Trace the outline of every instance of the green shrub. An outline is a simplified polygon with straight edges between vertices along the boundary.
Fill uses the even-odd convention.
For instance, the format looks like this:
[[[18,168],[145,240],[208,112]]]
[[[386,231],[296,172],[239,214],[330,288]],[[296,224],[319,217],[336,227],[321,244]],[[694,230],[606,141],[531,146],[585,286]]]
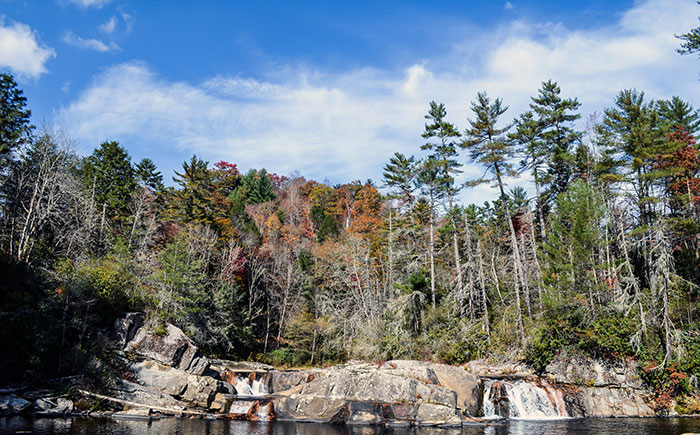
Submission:
[[[590,329],[582,330],[579,345],[582,349],[592,356],[607,358],[620,358],[634,354],[629,344],[631,335],[634,333],[634,322],[630,319],[619,314],[613,316],[601,318],[595,321]]]
[[[571,311],[568,316],[562,315],[548,319],[544,325],[537,331],[536,338],[529,343],[525,352],[525,356],[527,363],[533,367],[538,373],[542,373],[548,364],[553,360],[563,347],[570,345],[576,342],[579,330],[578,325],[580,321],[575,311]]]

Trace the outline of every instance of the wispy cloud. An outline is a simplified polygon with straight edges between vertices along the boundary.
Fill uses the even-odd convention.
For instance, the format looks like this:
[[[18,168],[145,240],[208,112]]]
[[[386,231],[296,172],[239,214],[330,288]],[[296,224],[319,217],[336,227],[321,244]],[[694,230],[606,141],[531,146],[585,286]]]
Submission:
[[[98,29],[103,33],[109,34],[113,33],[116,29],[117,24],[117,20],[115,16],[112,16],[109,20],[99,26]]]
[[[37,35],[27,24],[17,23],[6,24],[4,18],[0,16],[0,68],[7,68],[19,76],[35,78],[47,72],[46,64],[48,60],[56,56],[55,51],[51,48],[46,46],[39,41]]]
[[[133,20],[134,22],[133,16],[124,12],[121,12],[122,21],[124,22],[125,29],[125,33],[130,34],[133,29]]]
[[[110,3],[111,0],[68,0],[69,2],[74,4],[83,8],[95,7],[96,8],[101,8],[105,5],[109,3]]]
[[[504,5],[504,9],[506,10],[510,10],[514,9],[514,5],[510,1],[506,1]]]
[[[62,38],[64,42],[68,44],[76,47],[88,49],[100,52],[106,52],[110,51],[119,50],[119,46],[112,42],[108,44],[100,40],[96,39],[85,39],[78,36],[71,31],[67,31]]]
[[[574,32],[559,25],[515,21],[489,35],[487,45],[479,40],[481,56],[465,57],[466,47],[455,42],[453,51],[431,59],[420,59],[395,70],[359,69],[333,74],[309,67],[287,67],[283,73],[270,71],[272,79],[221,75],[201,83],[172,82],[163,78],[146,63],[134,62],[113,66],[97,76],[90,87],[57,114],[60,123],[78,139],[91,146],[106,138],[166,148],[183,155],[194,153],[209,160],[230,160],[244,168],[263,167],[285,174],[298,169],[305,175],[334,182],[381,177],[381,167],[393,152],[418,153],[429,100],[446,102],[449,120],[465,128],[469,103],[483,89],[492,97],[501,96],[511,106],[504,123],[526,109],[531,95],[535,94],[542,81],[551,78],[559,82],[565,96],[579,96],[584,116],[611,104],[615,95],[622,89],[634,87],[645,90],[651,98],[667,98],[677,93],[690,101],[700,101],[696,72],[700,65],[694,58],[679,56],[673,51],[679,42],[672,36],[696,25],[697,12],[692,2],[661,0],[637,4],[613,26]],[[479,203],[492,196],[488,185],[467,191],[465,199]],[[481,172],[477,167],[465,167],[465,178]]]

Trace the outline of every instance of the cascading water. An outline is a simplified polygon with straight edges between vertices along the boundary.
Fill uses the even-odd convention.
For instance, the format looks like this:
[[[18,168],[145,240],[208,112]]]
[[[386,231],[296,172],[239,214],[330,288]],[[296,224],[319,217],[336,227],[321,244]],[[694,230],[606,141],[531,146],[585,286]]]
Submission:
[[[258,379],[255,373],[251,373],[247,376],[237,376],[234,387],[238,396],[261,397],[269,394],[268,386],[269,380],[267,373]]]
[[[565,404],[562,392],[543,380],[532,382],[524,380],[484,380],[483,412],[484,418],[506,418],[528,420],[539,420],[568,418]]]

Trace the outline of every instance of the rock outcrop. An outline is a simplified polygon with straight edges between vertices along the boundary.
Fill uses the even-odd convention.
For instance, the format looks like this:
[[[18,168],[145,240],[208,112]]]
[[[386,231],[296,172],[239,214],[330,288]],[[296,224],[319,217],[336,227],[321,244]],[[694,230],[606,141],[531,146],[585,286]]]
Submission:
[[[203,375],[211,365],[209,361],[186,335],[178,328],[170,324],[166,325],[165,333],[158,333],[144,325],[142,314],[138,313],[128,313],[123,319],[119,319],[115,325],[115,330],[124,351],[136,353],[159,362],[165,365],[197,375]]]
[[[464,416],[478,410],[480,387],[479,379],[467,373],[461,368],[432,363],[413,361],[390,361],[382,365],[356,363],[324,369],[318,377],[315,373],[297,373],[284,377],[285,382],[300,384],[284,391],[276,391],[273,401],[277,418],[285,420],[298,420],[356,424],[380,424],[460,425]],[[273,373],[273,385],[282,385],[282,382],[276,381]]]
[[[128,313],[116,322],[114,329],[117,341],[125,357],[126,373],[113,393],[121,399],[167,409],[184,410],[195,408],[207,410],[214,404],[217,394],[230,392],[221,381],[204,373],[208,373],[211,363],[180,329],[170,324],[166,325],[165,334],[157,333],[146,325],[142,313]],[[221,403],[213,405],[221,410]]]

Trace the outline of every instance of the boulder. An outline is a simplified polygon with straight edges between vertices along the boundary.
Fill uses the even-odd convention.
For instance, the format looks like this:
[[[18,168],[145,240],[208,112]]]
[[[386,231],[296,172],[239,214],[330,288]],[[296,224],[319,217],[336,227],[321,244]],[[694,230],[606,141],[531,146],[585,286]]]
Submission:
[[[122,348],[126,346],[134,337],[136,333],[144,324],[144,320],[143,313],[134,312],[130,313],[126,313],[124,317],[116,320],[114,328],[114,334],[117,341]]]
[[[132,339],[125,345],[124,350],[128,352],[134,352],[169,366],[183,370],[196,375],[203,375],[209,367],[209,362],[189,338],[178,328],[169,324],[166,329],[167,333],[163,335],[157,334],[145,327],[138,329]]]
[[[175,369],[151,360],[132,362],[128,368],[138,381],[141,390],[156,393],[164,393],[179,401],[187,403],[200,408],[209,408],[218,392],[225,392],[222,382],[208,376],[199,376],[190,374],[182,370]]]
[[[212,412],[219,413],[223,414],[228,412],[228,407],[232,402],[236,395],[221,393],[216,393],[213,400],[210,405],[209,408]]]
[[[30,402],[14,395],[5,395],[0,397],[0,416],[7,415],[16,415],[26,410],[31,406]]]
[[[188,404],[181,401],[166,393],[159,390],[125,380],[121,380],[117,389],[110,391],[110,395],[114,396],[119,399],[155,407],[170,409],[177,411],[181,411],[188,408]]]
[[[398,360],[393,360],[382,366],[383,368],[395,366],[397,371],[406,371],[421,374],[426,378],[439,385],[454,391],[457,395],[457,406],[465,415],[472,416],[478,415],[481,405],[481,399],[482,391],[480,378],[472,373],[467,372],[464,368],[429,362]],[[416,370],[420,368],[421,371]]]
[[[63,398],[39,398],[33,404],[34,411],[40,414],[53,415],[68,413],[72,412],[74,408],[74,404],[71,400]]]
[[[418,408],[416,419],[417,424],[422,425],[461,425],[461,419],[457,411],[454,407],[445,406],[427,403],[423,403]]]
[[[198,407],[208,409],[214,400],[216,393],[220,390],[218,381],[213,378],[206,376],[193,376],[188,379],[187,387],[181,397],[182,401],[190,403]]]

